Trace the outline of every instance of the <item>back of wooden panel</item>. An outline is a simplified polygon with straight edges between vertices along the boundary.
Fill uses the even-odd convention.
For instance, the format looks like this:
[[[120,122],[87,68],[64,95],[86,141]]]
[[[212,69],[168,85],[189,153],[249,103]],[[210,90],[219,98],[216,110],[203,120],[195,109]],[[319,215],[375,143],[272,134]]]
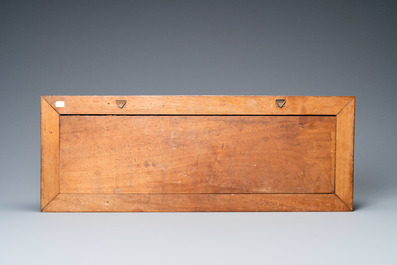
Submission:
[[[333,193],[335,173],[335,134],[336,120],[335,116],[189,116],[177,115],[173,116],[93,115],[60,115],[60,193],[79,193],[112,194],[137,193]]]

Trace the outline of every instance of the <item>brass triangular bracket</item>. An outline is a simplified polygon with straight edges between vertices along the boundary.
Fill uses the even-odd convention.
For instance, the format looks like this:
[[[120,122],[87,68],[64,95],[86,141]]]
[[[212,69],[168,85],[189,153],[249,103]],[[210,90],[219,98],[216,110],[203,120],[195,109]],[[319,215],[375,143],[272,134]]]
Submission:
[[[125,100],[116,100],[116,103],[121,110],[125,105],[127,101]]]
[[[285,103],[286,103],[286,99],[276,99],[276,106],[280,108],[284,107]]]

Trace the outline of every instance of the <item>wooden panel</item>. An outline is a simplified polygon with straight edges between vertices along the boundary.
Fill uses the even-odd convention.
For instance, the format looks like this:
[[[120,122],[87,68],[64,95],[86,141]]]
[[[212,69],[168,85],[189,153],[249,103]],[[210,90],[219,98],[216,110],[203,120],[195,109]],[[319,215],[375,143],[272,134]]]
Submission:
[[[346,105],[351,101],[353,97],[333,97],[299,96],[45,96],[45,99],[61,114],[169,114],[186,115],[190,114],[194,115],[203,114],[230,115],[230,114],[255,115],[335,115]],[[275,101],[278,97],[286,99],[286,103],[284,107],[280,108],[276,106]],[[127,100],[126,105],[121,110],[117,105],[115,100],[122,99]],[[64,107],[56,107],[55,101],[64,101]]]
[[[59,114],[41,97],[41,210],[59,193]]]
[[[335,134],[336,121],[335,116],[61,116],[61,161],[60,165],[61,193],[262,193],[330,193],[334,192]]]
[[[43,210],[45,211],[64,212],[139,212],[202,212],[207,211],[230,212],[239,211],[243,212],[250,211],[351,211],[338,197],[333,194],[121,194],[117,195],[111,194],[59,194],[53,202]]]
[[[336,182],[335,191],[336,195],[340,197],[346,204],[350,209],[353,209],[353,180],[354,158],[354,126],[355,106],[355,102],[353,99],[337,116],[337,139],[336,146],[337,150],[336,155]]]
[[[160,211],[353,211],[353,174],[355,97],[265,96],[41,96],[41,211],[94,211]],[[275,101],[279,97],[287,100],[282,108],[276,107]],[[123,108],[117,107],[116,100],[128,100]],[[58,116],[62,114],[74,116]]]

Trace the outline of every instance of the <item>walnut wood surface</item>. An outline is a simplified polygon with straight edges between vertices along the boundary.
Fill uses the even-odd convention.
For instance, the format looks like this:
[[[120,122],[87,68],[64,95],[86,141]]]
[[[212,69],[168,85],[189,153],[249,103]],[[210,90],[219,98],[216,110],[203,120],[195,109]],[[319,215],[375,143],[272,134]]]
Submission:
[[[61,116],[60,151],[60,173],[61,193],[291,193],[331,193],[334,189],[335,144],[335,125],[336,120],[334,116]]]

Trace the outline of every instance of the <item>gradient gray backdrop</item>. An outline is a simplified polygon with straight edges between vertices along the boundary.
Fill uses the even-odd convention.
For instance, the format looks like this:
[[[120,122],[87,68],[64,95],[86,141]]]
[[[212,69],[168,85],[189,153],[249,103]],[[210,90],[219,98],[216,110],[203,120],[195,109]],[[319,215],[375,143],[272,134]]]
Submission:
[[[0,264],[268,264],[397,264],[397,185],[396,161],[397,1],[111,1],[0,1]],[[40,95],[109,95],[352,95],[357,96],[355,170],[355,211],[350,213],[176,213],[56,214],[39,212],[40,168]]]

